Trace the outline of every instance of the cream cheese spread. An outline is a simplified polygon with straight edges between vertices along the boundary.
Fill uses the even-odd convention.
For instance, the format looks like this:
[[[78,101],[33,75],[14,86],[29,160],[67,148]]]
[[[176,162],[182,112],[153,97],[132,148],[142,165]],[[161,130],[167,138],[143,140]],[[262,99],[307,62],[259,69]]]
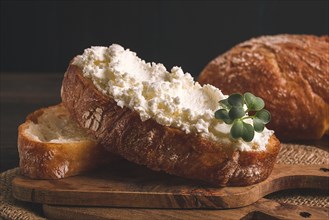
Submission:
[[[258,151],[265,150],[270,136],[274,132],[265,128],[263,132],[259,133],[255,132],[254,139],[250,142],[246,142],[241,139],[235,140],[230,137],[230,129],[232,125],[228,125],[214,117],[214,112],[219,109],[219,101],[228,97],[214,86],[208,85],[201,86],[189,73],[184,73],[180,67],[174,67],[168,72],[163,64],[148,63],[138,57],[135,53],[116,44],[114,44],[109,47],[103,47],[97,46],[86,49],[83,54],[78,56],[74,59],[73,64],[79,66],[83,71],[84,76],[91,79],[96,87],[104,94],[113,98],[119,107],[127,107],[138,112],[142,121],[153,119],[161,125],[174,127],[182,130],[187,133],[195,133],[213,141],[229,144],[237,148],[242,151],[248,151],[253,150]]]

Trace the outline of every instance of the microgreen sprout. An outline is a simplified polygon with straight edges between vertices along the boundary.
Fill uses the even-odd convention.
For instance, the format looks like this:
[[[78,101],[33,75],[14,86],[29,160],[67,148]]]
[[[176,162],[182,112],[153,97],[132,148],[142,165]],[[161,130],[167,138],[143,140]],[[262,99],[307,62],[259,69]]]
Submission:
[[[243,95],[236,93],[231,95],[226,99],[219,101],[220,109],[215,112],[215,118],[221,120],[227,124],[232,124],[230,131],[231,137],[235,139],[242,138],[244,141],[249,142],[253,140],[255,132],[261,132],[264,130],[265,126],[271,119],[270,112],[264,109],[265,105],[264,101],[260,98],[256,96],[249,92],[248,92]],[[246,119],[252,119],[253,123],[251,124],[245,122]],[[244,105],[246,105],[247,109],[244,109]]]

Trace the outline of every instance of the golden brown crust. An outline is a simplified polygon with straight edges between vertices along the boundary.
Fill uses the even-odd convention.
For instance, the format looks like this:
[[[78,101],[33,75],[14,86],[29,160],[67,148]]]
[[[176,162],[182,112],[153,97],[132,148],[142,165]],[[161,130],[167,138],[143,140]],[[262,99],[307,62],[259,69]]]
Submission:
[[[116,157],[111,154],[107,151],[94,140],[92,138],[70,143],[67,142],[51,143],[34,139],[28,131],[32,122],[37,123],[40,115],[47,111],[58,111],[55,109],[60,109],[60,114],[69,114],[62,105],[54,106],[40,109],[28,115],[26,121],[18,127],[18,148],[20,160],[20,171],[22,175],[36,179],[55,179],[67,177],[79,174],[105,165],[115,160]]]
[[[305,35],[279,35],[275,36],[266,36],[253,39],[242,43],[234,47],[230,50],[211,61],[203,70],[198,79],[201,84],[211,84],[221,89],[224,93],[229,94],[237,92],[243,93],[249,91],[264,99],[267,109],[272,113],[272,120],[268,126],[275,131],[280,140],[298,140],[317,139],[321,138],[324,134],[329,132],[329,60],[329,36],[324,36],[320,37]]]
[[[91,80],[83,77],[81,69],[75,65],[70,65],[64,77],[62,91],[62,99],[64,104],[71,114],[81,126],[87,128],[100,142],[104,146],[110,151],[120,155],[129,160],[138,164],[142,164],[154,170],[161,170],[165,172],[187,178],[200,180],[216,186],[250,185],[266,179],[272,170],[275,160],[280,148],[280,143],[273,134],[265,152],[240,152],[222,144],[209,141],[192,134],[186,134],[179,129],[163,126],[157,123],[152,119],[142,122],[138,114],[130,109],[117,106],[115,101],[111,98],[102,94],[96,89]]]

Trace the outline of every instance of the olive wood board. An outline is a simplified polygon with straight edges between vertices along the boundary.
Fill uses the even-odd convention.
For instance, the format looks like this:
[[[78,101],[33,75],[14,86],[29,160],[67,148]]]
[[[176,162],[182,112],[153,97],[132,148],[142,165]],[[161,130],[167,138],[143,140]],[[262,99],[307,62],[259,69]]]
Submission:
[[[301,206],[286,204],[262,198],[255,203],[245,207],[233,209],[218,210],[208,209],[156,209],[134,208],[85,207],[66,206],[48,205],[43,205],[43,211],[45,216],[50,219],[57,220],[71,219],[90,220],[88,219],[99,220],[113,219],[122,220],[145,220],[150,219],[165,220],[169,219],[176,220],[181,220],[185,219],[194,220],[198,220],[202,219],[213,220],[223,219],[227,220],[248,219],[258,220],[271,219],[292,219],[296,220],[307,219],[323,219],[327,220],[329,217],[329,208],[324,208]]]
[[[250,205],[266,195],[278,191],[288,189],[301,189],[306,188],[322,190],[328,193],[329,173],[328,165],[297,165],[275,164],[274,168],[270,176],[263,182],[249,186],[243,187],[212,187],[199,182],[178,177],[159,172],[153,171],[145,167],[130,163],[126,161],[121,161],[104,169],[73,177],[56,180],[35,180],[20,176],[15,177],[12,183],[13,196],[18,200],[53,205],[96,206],[119,207],[158,208],[174,208],[181,209],[196,208],[219,209],[235,208]]]

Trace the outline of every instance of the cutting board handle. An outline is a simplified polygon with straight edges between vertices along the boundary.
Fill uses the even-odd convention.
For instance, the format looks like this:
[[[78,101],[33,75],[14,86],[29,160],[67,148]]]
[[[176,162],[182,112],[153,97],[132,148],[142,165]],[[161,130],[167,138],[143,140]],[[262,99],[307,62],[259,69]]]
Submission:
[[[291,165],[283,164],[276,164],[274,168],[272,173],[268,179],[263,182],[259,183],[258,187],[263,191],[261,192],[264,196],[270,193],[288,189],[303,189],[307,188],[328,191],[329,172],[328,165],[299,165],[295,164]]]

